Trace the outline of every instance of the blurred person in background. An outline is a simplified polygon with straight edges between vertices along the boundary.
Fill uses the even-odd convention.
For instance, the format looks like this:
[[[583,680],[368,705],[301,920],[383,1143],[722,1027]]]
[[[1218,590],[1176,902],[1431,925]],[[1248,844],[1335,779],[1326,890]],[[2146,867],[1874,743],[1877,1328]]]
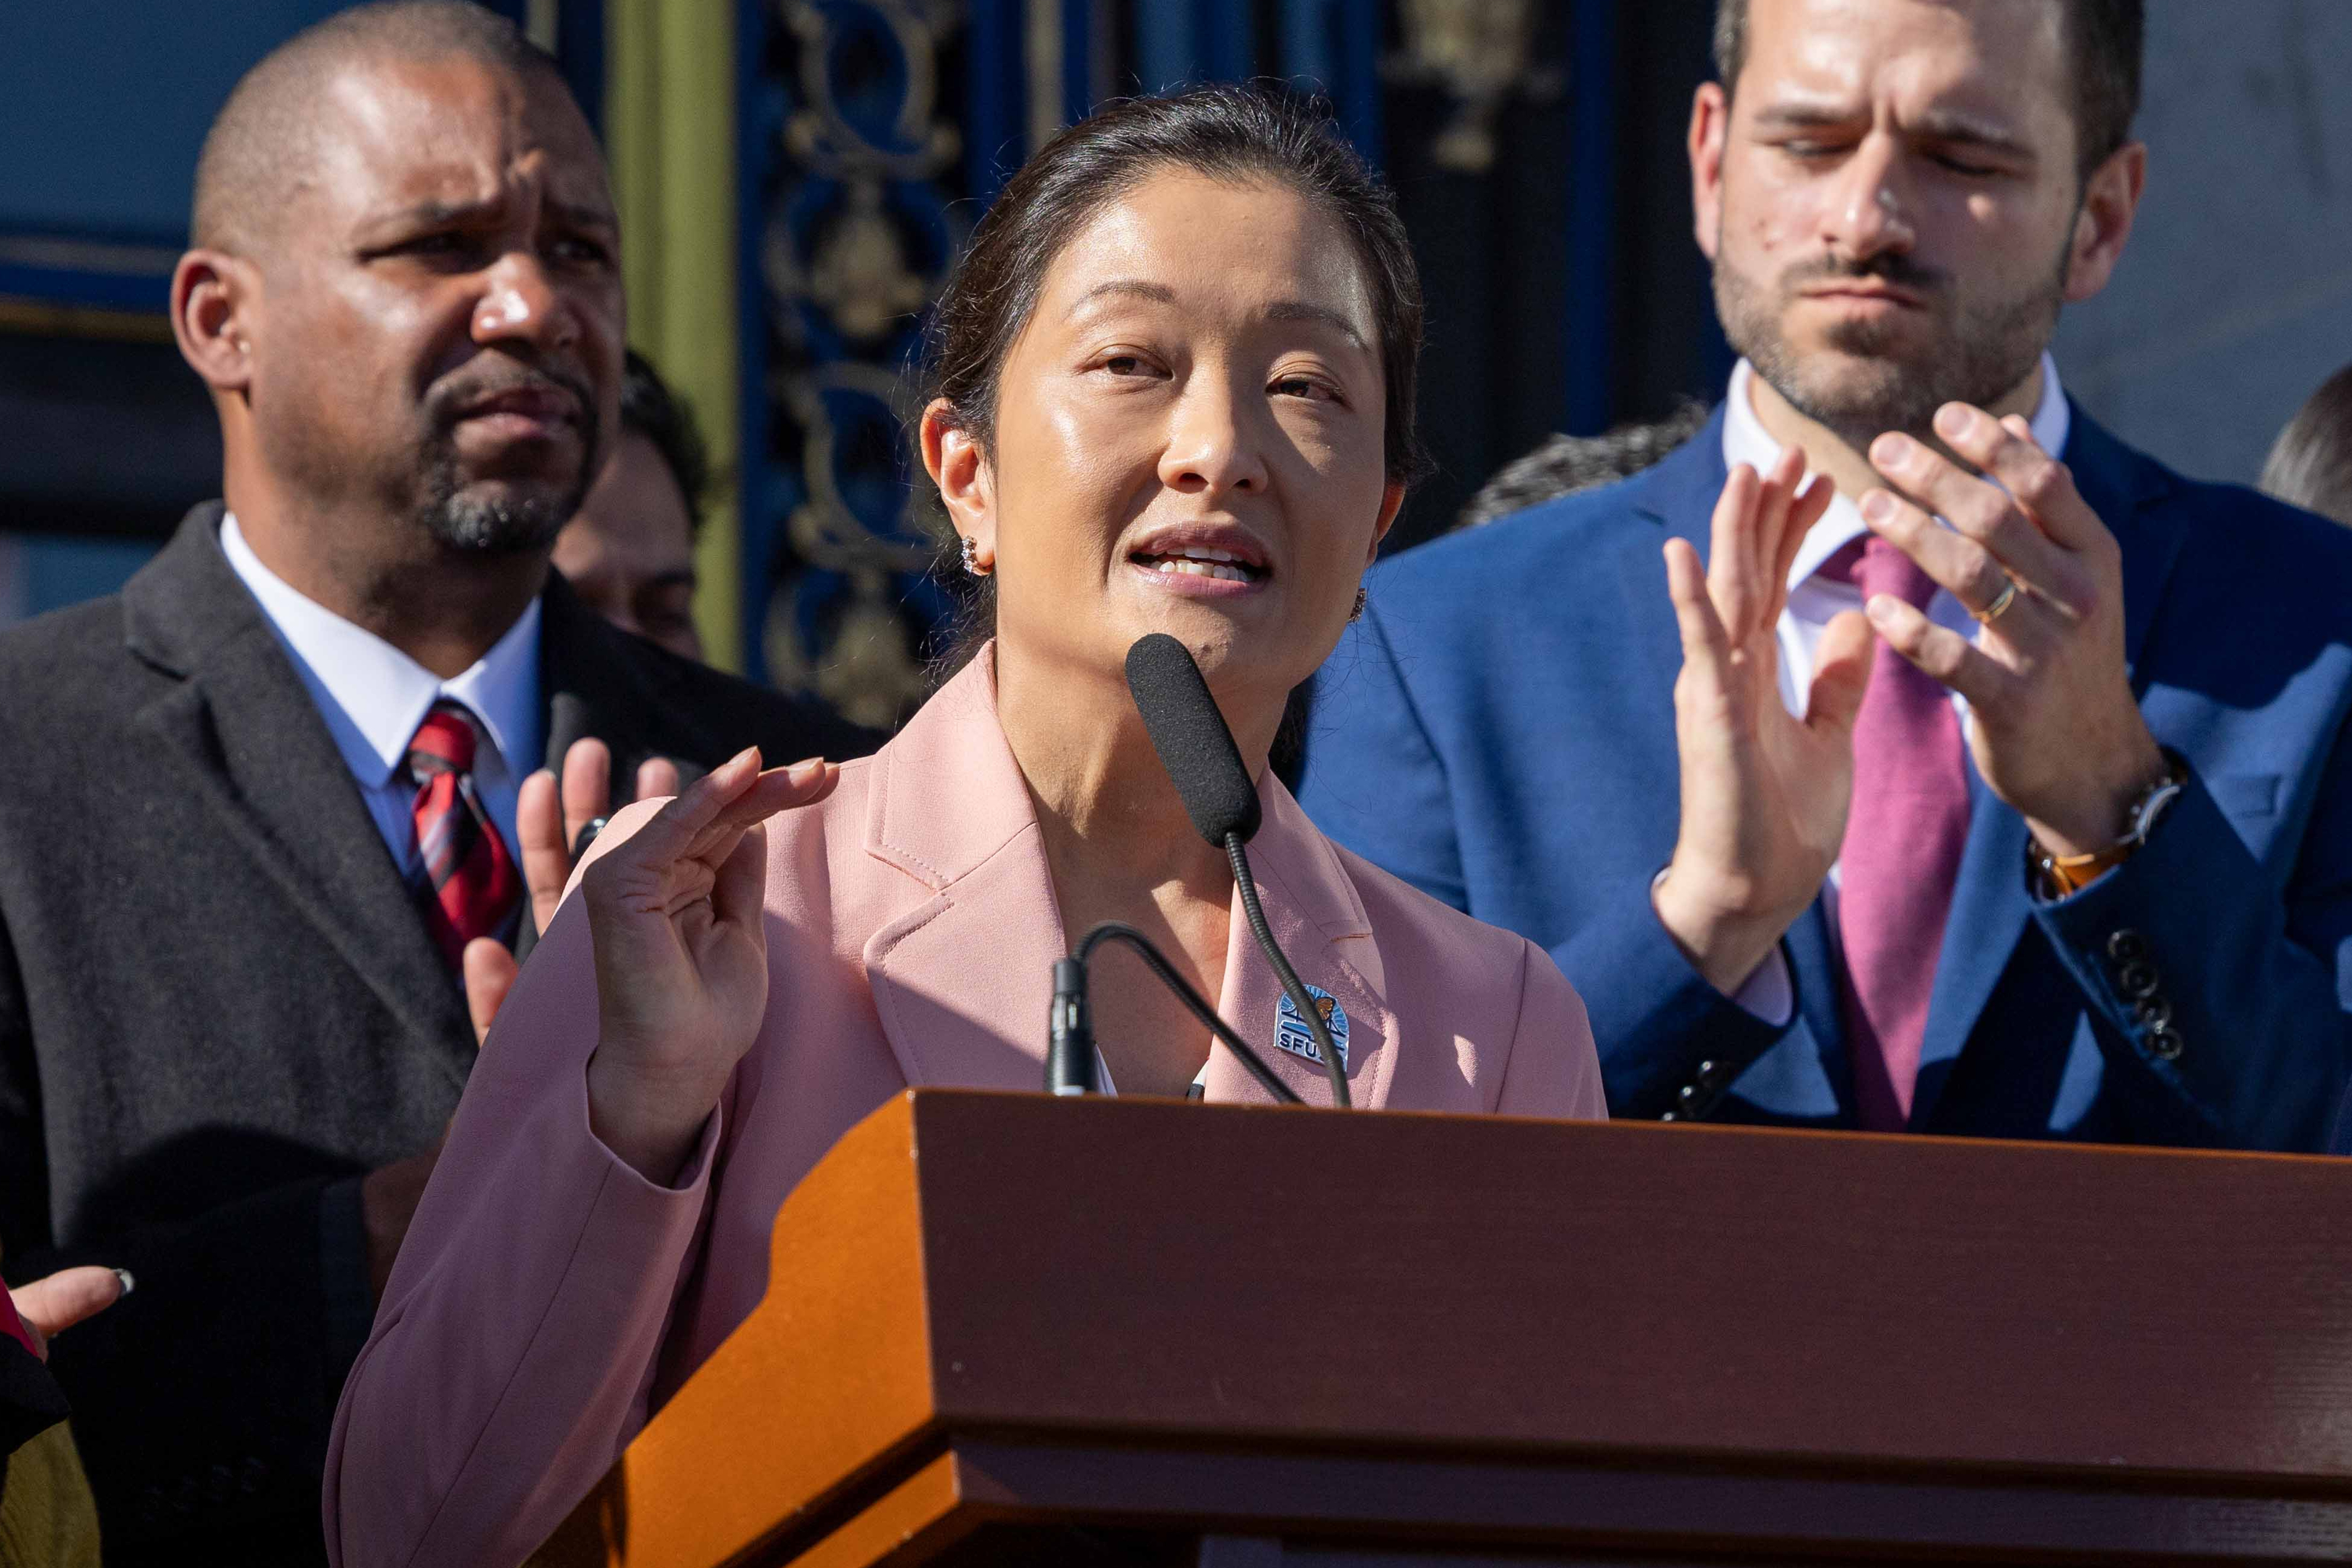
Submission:
[[[2110,437],[2065,395],[2048,347],[2063,307],[2098,294],[2123,257],[2147,171],[2133,136],[2145,25],[2141,0],[1719,0],[1716,79],[1696,89],[1687,139],[1696,231],[1738,363],[1717,419],[1642,477],[1434,542],[1374,570],[1367,612],[1318,678],[1301,804],[1338,840],[1440,898],[1544,943],[1587,1000],[1615,1115],[2294,1151],[2322,1147],[2352,1058],[2352,536],[2246,489],[2192,482]]]
[[[698,579],[695,548],[711,481],[707,447],[690,410],[644,356],[632,350],[625,354],[617,441],[579,512],[558,537],[551,563],[583,601],[620,628],[648,639],[684,658],[700,661],[704,650],[693,613]]]
[[[1533,450],[1495,472],[1465,507],[1454,527],[1471,528],[1545,502],[1628,479],[1657,464],[1708,422],[1709,409],[1695,400],[1688,400],[1662,421],[1626,423],[1594,437],[1555,434]]]
[[[2259,481],[2259,488],[2268,495],[2347,525],[2352,525],[2352,366],[2347,366],[2325,381],[2283,429],[2268,456]]]
[[[614,784],[663,794],[754,742],[782,760],[864,749],[835,720],[614,630],[548,567],[618,427],[625,316],[614,210],[597,143],[551,62],[495,13],[464,3],[409,3],[350,9],[296,37],[244,77],[206,136],[171,304],[181,353],[208,387],[224,439],[224,500],[199,507],[123,593],[0,632],[0,751],[12,763],[0,803],[0,1236],[12,1278],[83,1263],[131,1268],[140,1291],[58,1344],[50,1367],[68,1398],[113,1563],[318,1563],[323,1556],[317,1500],[330,1416],[478,1048],[463,974],[486,1013],[537,930],[527,889],[556,886]]]

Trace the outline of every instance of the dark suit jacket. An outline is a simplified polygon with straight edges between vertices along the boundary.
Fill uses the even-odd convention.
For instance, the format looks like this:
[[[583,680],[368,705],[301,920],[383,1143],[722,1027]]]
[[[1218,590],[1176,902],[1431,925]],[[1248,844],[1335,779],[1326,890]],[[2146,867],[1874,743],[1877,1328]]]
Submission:
[[[2077,411],[2065,457],[2084,494],[2121,542],[2131,684],[2155,736],[2190,763],[2190,784],[2141,854],[2071,899],[2042,905],[2026,887],[2024,824],[1971,773],[1972,820],[1931,1003],[1911,1128],[1926,1131],[2293,1149],[2317,1148],[2347,1078],[2352,952],[2352,532],[2236,488],[2190,482],[2126,448]],[[1547,945],[1588,1004],[1613,1112],[1830,1127],[1853,1125],[1854,1106],[1827,921],[1817,901],[1784,940],[1799,1005],[1788,1027],[1760,1023],[1698,978],[1654,916],[1648,889],[1674,845],[1679,812],[1672,693],[1681,655],[1660,550],[1676,533],[1706,551],[1710,511],[1726,478],[1719,417],[1651,472],[1402,553],[1372,574],[1369,611],[1318,676],[1301,802],[1331,837],[1444,900]]]
[[[130,1268],[136,1293],[57,1342],[53,1368],[68,1394],[113,1560],[323,1562],[318,1497],[329,1425],[343,1377],[371,1323],[355,1176],[432,1145],[454,1109],[476,1051],[459,985],[445,966],[329,732],[263,616],[220,552],[218,503],[199,508],[122,593],[0,633],[0,1242],[12,1279],[82,1259]],[[870,751],[876,737],[610,628],[551,575],[543,603],[540,675],[551,763],[583,734],[611,743],[620,781],[653,754],[707,769],[754,741],[777,761]]]

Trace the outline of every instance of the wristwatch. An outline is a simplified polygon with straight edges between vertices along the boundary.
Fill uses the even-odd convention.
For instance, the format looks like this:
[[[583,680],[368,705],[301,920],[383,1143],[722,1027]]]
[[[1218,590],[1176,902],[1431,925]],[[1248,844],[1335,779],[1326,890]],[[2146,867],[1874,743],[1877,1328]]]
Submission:
[[[2053,856],[2029,835],[2026,848],[2030,885],[2043,900],[2056,900],[2079,890],[2138,851],[2182,792],[2189,775],[2186,763],[2168,749],[2164,752],[2167,773],[2143,790],[2131,805],[2129,828],[2123,837],[2101,849],[2073,856]]]

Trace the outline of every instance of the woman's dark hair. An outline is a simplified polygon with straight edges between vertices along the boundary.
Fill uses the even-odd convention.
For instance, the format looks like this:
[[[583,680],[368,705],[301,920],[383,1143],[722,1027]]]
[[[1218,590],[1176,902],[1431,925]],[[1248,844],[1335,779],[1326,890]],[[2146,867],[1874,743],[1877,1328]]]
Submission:
[[[2260,489],[2271,496],[2352,526],[2352,366],[2346,366],[2326,381],[2283,429],[2269,455],[2259,481]]]
[[[1386,187],[1318,107],[1270,90],[1214,84],[1171,95],[1115,100],[1053,138],[1017,172],[982,218],[936,304],[929,326],[927,397],[945,398],[958,425],[992,450],[1002,368],[1035,308],[1046,274],[1065,246],[1104,209],[1156,173],[1180,169],[1233,183],[1262,181],[1289,187],[1318,204],[1338,223],[1356,252],[1373,305],[1385,385],[1385,467],[1390,480],[1407,483],[1421,475],[1423,459],[1415,434],[1415,384],[1423,310],[1420,283],[1406,234]],[[993,629],[993,580],[983,580],[943,665],[942,675],[961,666]],[[963,577],[953,553],[942,557],[940,571],[953,581]]]

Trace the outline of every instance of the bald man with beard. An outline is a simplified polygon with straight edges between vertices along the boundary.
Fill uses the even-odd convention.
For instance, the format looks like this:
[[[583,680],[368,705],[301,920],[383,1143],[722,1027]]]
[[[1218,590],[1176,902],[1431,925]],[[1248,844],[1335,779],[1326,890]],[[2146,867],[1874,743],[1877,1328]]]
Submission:
[[[341,13],[255,66],[221,112],[199,160],[191,246],[173,278],[173,324],[221,420],[225,485],[122,594],[0,634],[0,749],[12,762],[0,805],[0,1249],[13,1279],[78,1263],[129,1268],[138,1293],[59,1344],[53,1362],[100,1503],[110,1562],[322,1563],[318,1497],[330,1415],[477,1049],[462,982],[469,973],[494,994],[536,926],[523,884],[559,883],[577,822],[602,799],[606,780],[689,778],[753,743],[776,762],[868,750],[864,733],[610,628],[550,574],[550,554],[615,430],[625,317],[614,209],[594,138],[551,63],[499,17],[467,4],[393,4]]]

